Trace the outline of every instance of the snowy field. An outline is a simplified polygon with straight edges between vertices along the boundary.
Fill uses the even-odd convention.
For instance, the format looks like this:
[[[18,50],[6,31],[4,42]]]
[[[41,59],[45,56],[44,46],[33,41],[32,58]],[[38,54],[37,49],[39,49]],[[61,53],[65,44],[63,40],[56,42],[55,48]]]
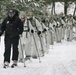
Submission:
[[[6,69],[3,68],[3,60],[4,46],[4,40],[3,42],[4,37],[2,35],[0,45],[0,75],[76,75],[76,41],[74,40],[71,42],[62,41],[62,43],[55,43],[53,47],[53,50],[51,45],[49,51],[49,52],[47,55],[46,53],[44,57],[41,57],[41,62],[40,64],[38,59],[31,59],[31,61],[27,61],[26,64],[27,67],[26,68],[22,67],[25,65],[22,63],[18,63],[18,66],[14,68],[11,68],[10,66]],[[58,7],[63,7],[62,6],[58,5]],[[59,8],[55,11],[59,12],[58,10]],[[12,64],[12,60],[10,64],[10,65]],[[61,8],[59,9],[62,9],[63,12],[63,9]]]
[[[51,45],[49,51],[49,52],[47,55],[46,53],[44,57],[41,57],[41,62],[40,64],[38,59],[31,59],[31,61],[27,61],[26,64],[27,67],[25,68],[22,66],[25,64],[21,63],[18,63],[18,66],[14,68],[12,68],[9,66],[7,69],[4,69],[3,66],[3,59],[4,45],[3,39],[4,39],[2,35],[1,39],[0,48],[0,75],[76,75],[76,41],[74,40],[71,42],[62,41],[62,43],[55,43],[53,47],[53,50]],[[10,64],[11,66],[12,60]]]

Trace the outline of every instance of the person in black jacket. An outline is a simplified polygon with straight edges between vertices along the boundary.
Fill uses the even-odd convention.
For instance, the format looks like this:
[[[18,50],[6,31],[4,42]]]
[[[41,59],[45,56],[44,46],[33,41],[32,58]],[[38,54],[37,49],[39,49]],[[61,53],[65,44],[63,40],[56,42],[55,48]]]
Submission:
[[[12,58],[13,62],[12,67],[15,66],[17,66],[18,56],[18,49],[19,39],[19,35],[22,34],[23,30],[23,24],[19,18],[20,17],[15,16],[15,11],[11,9],[10,11],[9,9],[8,15],[4,20],[2,23],[0,30],[0,37],[2,35],[5,30],[5,40],[4,38],[5,46],[4,59],[4,67],[8,66],[10,62],[11,50],[11,46],[13,50],[12,53]]]

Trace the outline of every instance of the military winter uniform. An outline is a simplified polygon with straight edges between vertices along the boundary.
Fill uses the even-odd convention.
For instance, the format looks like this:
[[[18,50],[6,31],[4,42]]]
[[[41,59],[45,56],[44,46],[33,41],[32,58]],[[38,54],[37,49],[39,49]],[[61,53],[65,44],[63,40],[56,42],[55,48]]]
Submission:
[[[50,22],[49,26],[50,38],[51,42],[50,43],[52,46],[54,43],[54,33],[53,22]]]
[[[24,23],[24,28],[23,33],[22,33],[20,42],[19,47],[20,48],[19,55],[19,60],[22,59],[23,59],[24,54],[25,56],[30,58],[31,54],[31,40],[30,29],[29,29],[31,25],[30,21],[27,19],[26,19]]]
[[[69,17],[67,21],[67,26],[66,33],[67,41],[72,41],[73,39],[73,20],[71,16],[71,18]]]
[[[61,30],[61,39],[64,39],[65,37],[65,35],[66,23],[62,18],[60,18]]]
[[[40,35],[42,31],[42,28],[40,23],[33,15],[32,20],[30,20],[32,26],[31,33],[33,30],[33,33],[31,35],[31,46],[32,44],[31,48],[32,54],[31,52],[32,56],[32,57],[37,56],[38,56],[37,50],[38,49],[39,54],[40,52],[40,56],[42,54],[41,45],[41,40],[40,42],[41,38],[41,35]],[[37,49],[36,48],[37,45]]]

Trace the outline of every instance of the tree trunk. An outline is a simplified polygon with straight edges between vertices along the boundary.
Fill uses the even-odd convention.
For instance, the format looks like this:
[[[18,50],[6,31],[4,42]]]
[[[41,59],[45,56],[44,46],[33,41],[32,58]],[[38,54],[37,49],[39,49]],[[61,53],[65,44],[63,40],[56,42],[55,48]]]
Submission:
[[[53,2],[54,12],[54,14],[56,14],[55,11],[55,2]]]
[[[51,15],[53,15],[53,2],[52,5]]]
[[[52,2],[52,6],[51,15],[54,15],[55,13],[55,2]]]
[[[67,12],[68,4],[65,0],[64,5],[64,14],[67,15]]]
[[[75,3],[75,7],[73,15],[74,17],[76,10],[76,5]]]

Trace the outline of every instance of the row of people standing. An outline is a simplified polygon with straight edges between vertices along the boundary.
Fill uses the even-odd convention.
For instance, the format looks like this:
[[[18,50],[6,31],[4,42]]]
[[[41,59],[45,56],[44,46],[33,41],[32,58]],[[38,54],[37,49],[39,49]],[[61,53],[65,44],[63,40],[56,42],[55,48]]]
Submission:
[[[20,19],[19,16],[18,11],[14,10],[10,10],[8,13],[7,17],[6,17],[2,23],[1,27],[0,28],[0,36],[2,35],[5,30],[5,44],[4,61],[4,67],[8,66],[10,62],[11,48],[11,46],[13,50],[12,54],[12,58],[13,62],[12,66],[17,66],[17,62],[18,60],[22,60],[23,62],[23,59],[27,60],[31,58],[32,56],[32,58],[36,58],[41,57],[45,55],[45,53],[49,52],[50,46],[50,45],[54,45],[54,42],[61,43],[62,40],[65,39],[68,41],[72,41],[73,39],[73,28],[74,26],[76,30],[76,26],[75,24],[76,22],[70,14],[68,17],[64,17],[62,14],[58,16],[59,15],[57,15],[50,17],[47,13],[45,14],[43,19],[36,19],[38,18],[34,16],[32,12],[28,12],[27,15],[27,17],[23,18]],[[19,48],[19,53],[18,51]]]
[[[19,56],[19,60],[22,60],[23,56],[23,53],[25,53],[24,56],[25,54],[25,60],[27,60],[31,58],[32,56],[32,58],[36,58],[40,56],[41,57],[42,55],[43,57],[45,53],[49,51],[50,45],[54,45],[54,42],[61,43],[63,39],[64,40],[71,41],[73,40],[73,27],[74,29],[76,25],[74,24],[76,23],[75,19],[73,19],[72,15],[68,15],[67,17],[62,14],[62,13],[59,15],[55,15],[51,17],[46,13],[47,14],[45,14],[43,19],[39,18],[41,19],[37,19],[37,16],[36,18],[34,14],[33,16],[33,12],[28,12],[27,17],[25,19],[24,25],[24,29],[23,33],[21,37],[21,41],[22,41],[19,45],[19,49],[20,53]],[[21,51],[21,47],[23,48],[22,50],[24,50],[24,52]]]
[[[50,44],[49,40],[50,41],[49,39],[51,38],[48,36],[47,35],[49,34],[45,33],[48,29],[48,27],[47,27],[42,23],[40,22],[42,21],[38,21],[35,16],[34,16],[32,12],[30,12],[27,14],[27,18],[26,16],[24,24],[24,29],[23,33],[21,37],[21,40],[19,41],[21,41],[19,45],[20,56],[19,57],[21,60],[23,57],[23,53],[25,53],[26,57],[25,55],[25,60],[30,59],[30,57],[35,58],[42,56],[44,56],[44,54],[46,51],[47,53],[50,46],[49,42]],[[21,46],[23,48],[24,52],[21,51]],[[45,42],[46,40],[46,44]]]
[[[52,28],[53,26],[54,32],[54,40],[57,42],[61,42],[62,39],[66,39],[68,41],[72,41],[73,39],[73,32],[76,32],[76,19],[70,14],[66,16],[63,15],[63,13],[59,14],[61,15],[56,15],[52,16],[50,21],[49,22],[49,26],[51,23]],[[52,20],[52,18],[53,18],[53,19]]]

